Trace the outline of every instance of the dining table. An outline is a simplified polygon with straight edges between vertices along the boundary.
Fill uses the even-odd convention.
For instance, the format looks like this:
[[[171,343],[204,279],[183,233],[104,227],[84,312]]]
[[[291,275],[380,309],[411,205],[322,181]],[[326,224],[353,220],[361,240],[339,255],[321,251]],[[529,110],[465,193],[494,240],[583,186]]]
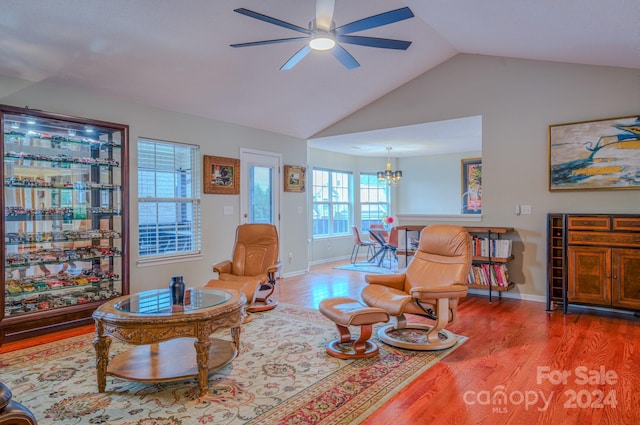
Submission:
[[[387,247],[387,243],[383,235],[382,230],[370,229],[369,233],[373,239],[378,245],[378,247],[375,252],[370,261],[372,262],[377,261],[379,267],[381,267],[385,256],[384,254]]]

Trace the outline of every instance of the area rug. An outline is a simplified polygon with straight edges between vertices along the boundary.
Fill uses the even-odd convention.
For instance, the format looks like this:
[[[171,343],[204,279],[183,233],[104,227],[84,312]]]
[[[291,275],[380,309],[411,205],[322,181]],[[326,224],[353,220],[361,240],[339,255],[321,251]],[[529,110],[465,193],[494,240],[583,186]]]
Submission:
[[[358,424],[414,379],[439,361],[467,339],[462,337],[457,346],[442,352],[417,352],[395,349],[380,343],[380,355],[370,359],[340,360],[327,355],[325,349],[326,343],[337,337],[336,327],[316,310],[281,303],[275,310],[254,315],[254,320],[242,327],[240,354],[231,364],[210,375],[208,394],[198,397],[196,380],[170,383],[139,383],[108,377],[106,393],[97,393],[95,373],[95,352],[92,344],[93,334],[88,334],[31,348],[2,354],[0,361],[0,379],[12,390],[14,399],[25,405],[36,415],[39,425],[56,424],[152,425],[253,424]],[[114,341],[109,352],[113,355],[127,348],[124,344]],[[215,335],[226,338],[227,331]]]

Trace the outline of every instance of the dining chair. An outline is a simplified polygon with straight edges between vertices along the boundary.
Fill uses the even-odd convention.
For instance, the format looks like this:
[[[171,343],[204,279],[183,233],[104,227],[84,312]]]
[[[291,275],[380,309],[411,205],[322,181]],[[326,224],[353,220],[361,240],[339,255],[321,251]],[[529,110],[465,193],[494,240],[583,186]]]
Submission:
[[[369,240],[362,240],[357,226],[352,226],[352,233],[354,244],[351,255],[350,260],[351,264],[356,264],[358,256],[359,250],[362,246],[367,248],[367,262],[370,262],[374,258],[376,242]]]
[[[395,259],[396,265],[398,260],[397,254],[398,242],[398,231],[397,227],[393,227],[389,232],[389,237],[382,246],[382,250],[379,255],[378,260],[378,264],[381,268],[385,262],[385,258],[389,260],[389,269],[393,268],[393,263]]]

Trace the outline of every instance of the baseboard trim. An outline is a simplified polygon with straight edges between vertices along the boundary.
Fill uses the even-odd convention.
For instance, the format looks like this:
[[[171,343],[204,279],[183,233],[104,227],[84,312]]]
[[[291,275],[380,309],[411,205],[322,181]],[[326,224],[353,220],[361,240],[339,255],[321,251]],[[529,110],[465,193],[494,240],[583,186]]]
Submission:
[[[527,301],[546,303],[546,297],[537,295],[525,294],[518,292],[501,291],[501,297],[506,298]],[[488,298],[489,294],[488,290],[471,288],[467,291],[471,294],[484,296]],[[492,291],[492,299],[498,299],[500,295],[497,291]]]

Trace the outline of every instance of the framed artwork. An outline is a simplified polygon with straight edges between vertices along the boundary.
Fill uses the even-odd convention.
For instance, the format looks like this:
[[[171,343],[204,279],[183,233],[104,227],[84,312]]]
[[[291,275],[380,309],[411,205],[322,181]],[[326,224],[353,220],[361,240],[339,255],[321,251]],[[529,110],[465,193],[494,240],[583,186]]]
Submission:
[[[482,162],[481,158],[461,159],[462,176],[461,180],[462,184],[461,194],[462,204],[462,214],[481,214],[482,210]]]
[[[305,192],[306,168],[301,166],[295,166],[285,165],[284,168],[285,173],[284,174],[284,191],[289,192]]]
[[[549,191],[615,189],[640,189],[640,116],[631,116],[573,123],[550,125],[548,134],[549,144]]]
[[[204,177],[203,188],[205,194],[239,194],[240,172],[240,160],[236,159],[204,155]]]

